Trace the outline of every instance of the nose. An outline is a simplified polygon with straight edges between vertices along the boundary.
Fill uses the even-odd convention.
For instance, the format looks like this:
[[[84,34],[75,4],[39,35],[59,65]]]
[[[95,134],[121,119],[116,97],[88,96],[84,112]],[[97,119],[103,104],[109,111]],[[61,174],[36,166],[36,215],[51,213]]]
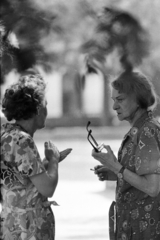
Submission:
[[[119,107],[118,103],[116,102],[118,101],[114,101],[113,108],[113,110],[117,110]]]

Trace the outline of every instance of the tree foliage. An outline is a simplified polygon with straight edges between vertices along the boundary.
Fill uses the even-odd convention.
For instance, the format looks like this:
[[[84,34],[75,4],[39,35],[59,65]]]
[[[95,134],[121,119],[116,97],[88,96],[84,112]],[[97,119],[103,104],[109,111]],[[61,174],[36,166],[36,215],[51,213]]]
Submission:
[[[1,0],[1,18],[0,25],[1,39],[0,37],[1,45],[0,51],[1,55],[1,82],[5,81],[4,80],[4,76],[13,69],[15,68],[18,72],[22,72],[29,68],[31,68],[36,64],[40,64],[46,69],[50,69],[50,64],[56,57],[51,54],[46,52],[44,47],[41,43],[42,39],[52,31],[57,32],[61,32],[60,26],[54,25],[56,21],[57,16],[52,12],[47,11],[43,11],[37,8],[31,1],[27,0]]]
[[[145,28],[150,34],[152,49],[148,57],[153,65],[155,70],[159,57],[159,45],[157,44],[160,39],[160,35],[157,34],[159,17],[158,8],[160,4],[157,0],[152,1],[144,0],[140,1],[134,0],[129,1],[127,0],[98,0],[72,0],[68,1],[62,0],[50,0],[46,1],[38,0],[1,0],[1,50],[2,70],[4,75],[8,73],[11,69],[15,68],[20,72],[37,64],[43,66],[45,70],[56,68],[64,68],[69,70],[73,69],[80,72],[82,67],[83,54],[88,54],[97,60],[102,64],[106,59],[114,49],[118,49],[118,56],[125,67],[131,65],[137,66],[141,63],[142,59],[146,57],[148,53],[149,39]],[[11,43],[14,34],[18,41],[18,47]],[[91,65],[87,63],[89,72],[96,71]],[[104,10],[99,17],[99,13],[103,8]],[[147,69],[149,69],[149,63]]]
[[[149,40],[147,32],[143,29],[140,23],[130,14],[124,11],[122,11],[112,8],[105,7],[101,15],[97,19],[97,26],[95,32],[95,37],[86,43],[85,43],[83,47],[85,51],[89,53],[89,58],[92,58],[103,64],[110,53],[117,49],[119,54],[119,59],[121,63],[124,70],[129,70],[134,67],[139,66],[142,62],[143,58],[147,56],[149,52]]]

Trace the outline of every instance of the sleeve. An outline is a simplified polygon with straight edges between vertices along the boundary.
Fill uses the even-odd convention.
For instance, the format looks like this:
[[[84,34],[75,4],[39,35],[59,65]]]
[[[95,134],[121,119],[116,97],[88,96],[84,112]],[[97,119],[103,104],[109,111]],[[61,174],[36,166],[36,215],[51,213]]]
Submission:
[[[44,172],[45,172],[45,169],[43,165],[39,154],[36,146],[32,138],[28,136],[24,136],[22,137],[21,137],[16,145],[15,154],[16,157],[15,158],[16,163],[18,172],[25,177],[30,177],[37,174]]]
[[[140,134],[140,136],[136,152],[135,157],[135,168],[138,175],[143,175],[152,174],[157,173],[155,174],[160,174],[160,142],[158,138],[158,133],[160,133],[160,131],[154,126],[144,126]]]

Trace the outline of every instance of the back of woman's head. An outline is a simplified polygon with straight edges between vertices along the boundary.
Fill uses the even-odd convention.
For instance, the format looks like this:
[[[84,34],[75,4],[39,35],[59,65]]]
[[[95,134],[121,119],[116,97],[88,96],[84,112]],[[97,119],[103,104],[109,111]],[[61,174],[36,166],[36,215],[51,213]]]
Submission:
[[[129,72],[125,72],[121,74],[118,78],[111,83],[112,87],[118,91],[126,94],[129,96],[133,96],[135,99],[140,108],[145,109],[148,111],[150,110],[153,111],[157,104],[157,97],[154,88],[152,84],[146,77],[146,76],[139,72],[135,72],[131,71]]]
[[[38,106],[43,102],[45,95],[45,91],[46,85],[43,79],[39,74],[35,74],[35,75],[30,74],[28,75],[21,76],[18,82],[10,86],[5,92],[4,97],[2,101],[2,110],[4,114],[8,121],[15,120],[22,120],[22,119],[26,120],[32,118],[36,113],[37,115]]]

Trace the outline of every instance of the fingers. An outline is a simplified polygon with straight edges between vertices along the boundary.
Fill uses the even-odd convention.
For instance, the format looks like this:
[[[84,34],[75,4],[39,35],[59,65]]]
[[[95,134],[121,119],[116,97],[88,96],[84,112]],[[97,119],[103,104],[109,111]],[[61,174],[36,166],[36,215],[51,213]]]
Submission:
[[[94,168],[95,171],[103,167],[103,165],[96,165]]]
[[[60,156],[60,154],[56,146],[50,141],[46,141],[44,144],[45,152],[45,156],[48,160],[52,158],[52,157],[56,157],[58,160]]]
[[[110,146],[108,145],[106,145],[102,143],[103,144],[99,144],[97,148],[98,148],[98,152],[96,152],[93,148],[92,152],[92,156],[94,157],[97,157],[99,155],[97,154],[104,153],[108,153],[113,154],[113,152]]]
[[[108,169],[102,165],[99,165],[94,168],[94,173],[98,176],[99,180],[103,181],[106,180],[106,174],[108,173]]]
[[[54,153],[54,154],[58,159],[59,157],[59,162],[60,162],[65,159],[72,150],[72,148],[68,148],[60,152],[59,151],[57,147],[50,141],[46,141],[44,144],[45,150],[45,156],[49,158],[50,156],[50,154]],[[49,152],[50,151],[52,152]]]
[[[96,152],[95,149],[92,149],[92,153],[91,154],[94,158],[98,156],[99,152]]]
[[[99,180],[102,181],[106,180],[105,177],[105,175],[108,173],[101,173],[103,172],[99,173],[93,169],[90,169],[94,171],[94,175],[95,173],[97,175]]]
[[[104,166],[103,166],[95,171],[98,173],[106,173],[108,170],[109,169]]]
[[[45,142],[44,145],[45,149],[48,149],[48,142]]]
[[[103,165],[98,165],[94,167],[94,173],[97,174],[100,172],[101,172],[101,170],[103,167]]]
[[[47,143],[47,140],[44,144],[45,149],[48,149],[53,147],[53,145],[49,140]]]
[[[104,144],[102,143],[103,144],[99,144],[98,147],[98,151],[100,151],[101,152],[104,148]]]
[[[105,176],[101,173],[99,175],[98,173],[98,178],[100,181],[104,181],[105,180]]]
[[[50,148],[57,149],[58,150],[56,146],[50,141],[49,140],[48,144]]]
[[[113,154],[113,152],[110,146],[108,145],[103,145],[103,146],[107,151],[109,153]]]
[[[53,145],[51,141],[48,142],[50,148],[54,146]]]
[[[57,147],[50,141],[46,141],[44,144],[45,149],[52,149],[56,151],[58,151]]]

